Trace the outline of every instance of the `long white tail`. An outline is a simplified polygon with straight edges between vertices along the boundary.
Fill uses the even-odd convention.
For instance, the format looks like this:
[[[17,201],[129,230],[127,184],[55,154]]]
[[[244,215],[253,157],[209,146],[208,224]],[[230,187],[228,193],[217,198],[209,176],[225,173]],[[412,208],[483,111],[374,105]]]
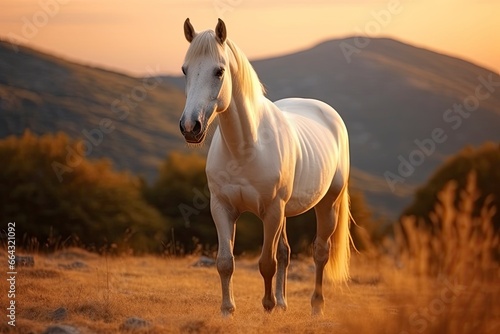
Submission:
[[[350,211],[350,201],[347,184],[342,191],[339,197],[340,204],[339,208],[337,225],[333,234],[330,238],[331,243],[329,260],[325,268],[325,273],[326,277],[330,278],[335,282],[344,282],[348,281],[350,277],[349,273],[350,245],[351,238],[350,233],[350,222],[352,218]]]

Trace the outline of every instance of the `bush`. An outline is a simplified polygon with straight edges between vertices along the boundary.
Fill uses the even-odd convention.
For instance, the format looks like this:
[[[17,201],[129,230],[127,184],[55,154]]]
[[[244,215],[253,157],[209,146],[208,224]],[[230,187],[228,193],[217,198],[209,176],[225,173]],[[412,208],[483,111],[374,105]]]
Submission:
[[[195,154],[183,154],[176,152],[171,152],[166,158],[160,168],[158,180],[150,187],[144,187],[145,198],[165,216],[171,224],[170,226],[168,248],[171,253],[178,254],[190,253],[204,246],[209,251],[213,249],[217,243],[217,236],[215,227],[210,213],[209,196],[205,171],[205,159]]]
[[[162,249],[161,242],[168,227],[165,220],[158,211],[145,202],[142,197],[140,180],[126,173],[114,171],[108,160],[88,161],[81,152],[83,147],[80,142],[72,141],[64,134],[36,136],[27,131],[19,138],[12,136],[0,141],[0,216],[2,221],[16,221],[18,239],[32,240],[34,238],[46,248],[55,247],[63,241],[77,243],[98,249],[105,246],[112,246],[121,249],[129,247],[137,252],[158,251]],[[74,152],[69,157],[67,152]]]

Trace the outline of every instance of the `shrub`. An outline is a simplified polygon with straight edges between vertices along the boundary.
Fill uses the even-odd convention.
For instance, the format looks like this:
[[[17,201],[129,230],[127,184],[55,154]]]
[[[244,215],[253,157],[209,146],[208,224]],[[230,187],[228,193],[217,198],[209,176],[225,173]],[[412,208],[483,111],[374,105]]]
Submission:
[[[158,179],[151,187],[146,186],[144,190],[145,198],[165,216],[171,223],[167,245],[170,252],[178,255],[198,251],[200,246],[212,251],[217,243],[216,230],[210,213],[209,196],[205,171],[205,158],[195,154],[184,154],[177,152],[170,152],[160,167]]]
[[[82,244],[88,247],[100,248],[104,246],[115,246],[121,249],[129,247],[138,252],[161,250],[161,242],[167,229],[166,221],[158,211],[145,202],[142,197],[140,180],[126,173],[114,171],[108,160],[88,161],[81,152],[82,145],[77,141],[71,141],[65,134],[45,135],[38,137],[27,131],[20,138],[12,136],[0,141],[0,216],[2,221],[16,221],[18,239],[32,240],[34,238],[46,249],[64,241]],[[71,166],[61,179],[57,174],[57,166],[68,165],[67,156],[69,149],[80,154],[77,160],[72,161]]]

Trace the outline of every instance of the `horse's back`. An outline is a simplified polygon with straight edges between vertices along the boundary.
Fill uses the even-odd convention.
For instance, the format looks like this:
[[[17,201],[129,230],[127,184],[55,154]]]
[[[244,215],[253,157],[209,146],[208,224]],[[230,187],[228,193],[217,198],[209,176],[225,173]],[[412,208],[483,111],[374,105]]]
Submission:
[[[283,113],[290,123],[298,132],[302,132],[317,128],[317,126],[326,128],[334,136],[334,142],[329,141],[329,144],[337,146],[340,150],[344,150],[346,145],[348,146],[347,131],[344,122],[336,110],[326,103],[319,100],[299,98],[288,98],[279,100],[274,103]]]
[[[337,138],[340,136],[346,136],[347,133],[344,122],[336,110],[326,103],[319,100],[300,98],[287,98],[273,102],[279,109],[283,111],[285,116],[290,119],[294,119],[294,115],[306,118],[307,119],[312,120],[322,125],[326,126],[335,134]]]

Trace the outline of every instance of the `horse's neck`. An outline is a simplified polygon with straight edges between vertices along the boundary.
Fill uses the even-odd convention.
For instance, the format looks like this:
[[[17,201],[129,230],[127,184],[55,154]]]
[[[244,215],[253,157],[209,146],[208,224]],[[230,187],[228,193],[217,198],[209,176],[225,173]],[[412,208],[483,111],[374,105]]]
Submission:
[[[239,93],[233,94],[231,103],[228,109],[219,116],[219,126],[224,143],[232,155],[236,157],[242,153],[243,149],[250,147],[256,143],[258,139],[258,134],[260,123],[264,110],[261,104],[266,100],[262,98],[257,101],[250,101]],[[239,91],[235,86],[232,92]]]

